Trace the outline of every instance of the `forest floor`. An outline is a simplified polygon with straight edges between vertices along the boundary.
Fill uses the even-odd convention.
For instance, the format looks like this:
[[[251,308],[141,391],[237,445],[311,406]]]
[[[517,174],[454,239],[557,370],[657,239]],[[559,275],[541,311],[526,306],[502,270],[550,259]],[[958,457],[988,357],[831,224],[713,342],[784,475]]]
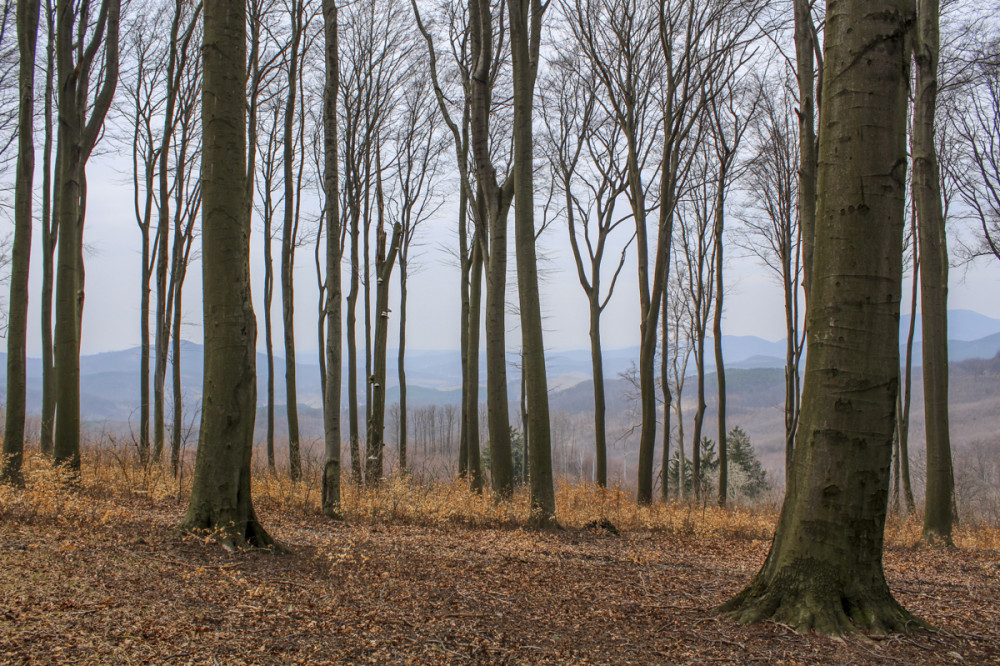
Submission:
[[[937,630],[883,638],[836,640],[797,633],[774,622],[742,627],[713,613],[712,608],[738,591],[760,567],[768,548],[774,513],[671,505],[643,509],[619,492],[564,485],[559,490],[561,532],[523,530],[522,495],[506,506],[468,496],[460,483],[420,486],[395,480],[373,495],[345,488],[346,522],[330,522],[317,514],[315,485],[261,476],[255,486],[257,508],[266,526],[291,552],[226,551],[208,539],[179,535],[173,529],[183,512],[186,490],[122,464],[88,462],[79,488],[65,491],[54,473],[36,459],[30,463],[27,489],[0,488],[0,663],[698,663],[839,664],[1000,663],[1000,532],[994,527],[962,528],[956,550],[915,548],[919,527],[914,521],[890,525],[885,560],[888,581],[899,602]],[[602,518],[617,524],[619,534],[585,525]]]

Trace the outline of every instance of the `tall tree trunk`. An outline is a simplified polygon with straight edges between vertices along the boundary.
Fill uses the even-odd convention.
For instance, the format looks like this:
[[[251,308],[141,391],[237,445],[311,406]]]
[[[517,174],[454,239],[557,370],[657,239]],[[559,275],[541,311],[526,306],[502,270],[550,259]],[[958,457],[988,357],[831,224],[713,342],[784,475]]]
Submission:
[[[46,0],[45,5],[47,31],[44,115],[45,121],[44,131],[42,201],[42,260],[41,323],[42,361],[42,411],[40,429],[40,450],[45,455],[50,456],[53,452],[56,383],[53,359],[53,340],[52,309],[54,274],[54,255],[57,239],[57,227],[53,214],[53,176],[52,161],[54,130],[53,115],[54,81],[56,74],[55,43],[55,25],[52,0]]]
[[[349,437],[352,473],[352,477],[356,483],[362,482],[362,470],[358,416],[359,407],[358,401],[357,353],[356,330],[356,314],[359,291],[359,272],[360,268],[359,251],[360,234],[359,217],[356,211],[352,211],[350,218],[351,260],[351,272],[350,287],[347,299],[347,319],[348,383]]]
[[[389,314],[389,282],[402,234],[401,226],[397,223],[394,227],[388,252],[385,248],[385,232],[381,224],[377,230],[376,268],[377,284],[375,305],[377,314],[373,341],[372,374],[369,379],[371,402],[368,410],[367,433],[366,439],[367,449],[365,480],[367,485],[377,485],[384,475],[384,433],[385,411],[386,356]],[[379,207],[381,210],[381,187],[379,187]]]
[[[600,318],[601,310],[599,300],[599,294],[594,290],[590,297],[590,334],[592,370],[595,412],[595,473],[597,485],[602,488],[607,486],[607,450],[606,427],[606,406],[601,338],[600,329]]]
[[[483,479],[480,456],[479,401],[479,360],[481,317],[483,262],[481,247],[477,239],[473,238],[472,252],[470,260],[469,304],[468,318],[465,320],[468,333],[467,344],[468,365],[465,378],[467,389],[464,399],[463,410],[467,416],[464,428],[467,445],[468,472],[472,490],[480,493],[483,487]]]
[[[922,343],[923,375],[927,457],[927,482],[922,541],[929,544],[951,544],[955,496],[948,413],[948,378],[947,315],[948,261],[945,221],[942,209],[940,178],[935,145],[935,113],[937,101],[937,76],[939,52],[939,0],[917,0],[917,26],[914,52],[916,67],[916,97],[914,105],[913,142],[914,197],[917,213],[922,269],[920,277],[923,338]]]
[[[918,235],[916,224],[915,208],[911,217],[913,261],[912,287],[910,305],[910,322],[906,341],[905,356],[903,367],[903,385],[899,392],[901,404],[897,406],[897,424],[901,482],[907,513],[912,514],[915,510],[915,502],[912,490],[909,463],[908,443],[912,382],[912,360],[915,330],[920,268],[920,259]]]
[[[701,442],[706,408],[705,389],[705,327],[702,319],[694,325],[697,327],[695,346],[695,361],[697,377],[696,388],[696,408],[693,423],[692,456],[692,479],[693,495],[696,501],[701,500],[702,488],[702,473]],[[696,307],[700,312],[701,304],[696,302]],[[697,289],[704,289],[700,285]],[[699,319],[703,316],[698,314]]]
[[[263,217],[264,223],[263,235],[264,251],[264,307],[265,351],[267,371],[266,390],[267,395],[265,443],[268,468],[272,473],[276,473],[275,447],[274,437],[275,433],[275,390],[272,309],[274,286],[273,254],[271,246],[272,236],[271,222],[272,218],[269,201],[265,206]],[[265,195],[265,201],[269,200],[270,195]]]
[[[461,362],[462,370],[462,393],[459,453],[459,477],[465,478],[469,471],[470,422],[478,416],[469,411],[469,394],[473,387],[470,381],[469,369],[473,353],[469,345],[470,332],[473,324],[470,319],[470,276],[472,267],[466,222],[468,205],[468,195],[465,187],[460,187],[458,224],[460,261],[461,265],[460,300],[461,304],[460,327]],[[477,247],[478,239],[472,238],[473,250]],[[475,383],[478,390],[478,376]]]
[[[178,273],[175,278],[172,331],[172,397],[173,401],[172,416],[171,451],[171,467],[173,478],[178,478],[181,462],[181,449],[183,434],[183,399],[181,379],[181,341],[180,337],[182,320],[182,288],[186,272],[187,256],[182,259],[184,266],[178,266]],[[190,248],[190,238],[187,242]]]
[[[782,257],[783,267],[782,275],[785,309],[786,347],[785,370],[784,374],[785,384],[784,422],[785,428],[785,476],[786,488],[789,481],[796,430],[798,419],[799,371],[798,331],[795,286],[792,279],[791,256],[790,250],[791,244],[790,229],[784,239],[785,247],[789,248]]]
[[[741,622],[753,622],[771,618],[800,630],[841,636],[865,628],[875,632],[910,631],[922,625],[894,600],[885,580],[882,561],[895,402],[899,370],[898,328],[906,158],[905,134],[908,74],[906,40],[914,15],[909,0],[828,0],[816,242],[808,316],[809,353],[807,357],[802,410],[789,485],[772,547],[763,568],[744,590],[720,608]]]
[[[477,184],[476,211],[477,227],[488,227],[488,239],[479,234],[480,243],[488,243],[488,248],[482,248],[486,270],[486,306],[487,404],[492,488],[499,498],[509,497],[513,490],[513,481],[506,362],[505,310],[507,255],[507,223],[514,185],[510,176],[501,186],[490,152],[490,117],[493,88],[494,42],[493,19],[489,0],[472,0],[469,4],[470,53],[472,61],[470,119],[471,143]]]
[[[281,276],[286,389],[286,410],[288,426],[289,466],[291,480],[295,481],[301,478],[301,459],[297,402],[294,331],[294,290],[293,281],[294,255],[298,222],[295,204],[296,197],[294,171],[293,135],[303,14],[304,9],[300,0],[294,0],[290,7],[291,38],[287,79],[287,92],[283,122],[284,214],[282,232]]]
[[[171,195],[169,161],[170,149],[176,121],[175,112],[178,88],[175,76],[178,56],[178,35],[183,6],[182,0],[175,0],[170,32],[166,78],[166,98],[165,102],[163,132],[159,148],[159,197],[157,234],[158,240],[156,262],[157,301],[155,315],[155,331],[156,335],[154,369],[153,404],[153,436],[152,459],[155,464],[161,462],[165,439],[165,385],[171,324],[170,319],[170,298],[168,294],[168,240],[171,224],[169,200]],[[182,169],[183,165],[175,164],[173,169]]]
[[[340,422],[342,353],[341,344],[341,260],[342,256],[339,202],[339,172],[337,111],[339,88],[339,55],[338,32],[339,28],[337,0],[323,0],[325,47],[325,81],[323,115],[324,129],[324,191],[327,204],[326,211],[327,242],[326,247],[326,324],[327,328],[326,349],[326,376],[324,398],[324,425],[325,459],[323,475],[322,502],[324,514],[331,518],[339,518],[340,512],[341,441]]]
[[[245,162],[246,158],[245,90],[246,76],[246,8],[244,0],[218,0],[205,4],[203,36],[204,79],[202,96],[203,152],[201,173],[203,202],[202,247],[205,368],[201,425],[190,502],[180,528],[188,531],[211,530],[227,549],[245,545],[267,547],[274,543],[257,520],[251,497],[251,462],[256,401],[255,353],[256,327],[250,288],[249,261],[250,220],[247,199]]]
[[[816,60],[819,50],[816,41],[816,32],[810,8],[811,0],[794,0],[794,37],[796,52],[796,70],[798,86],[799,154],[799,209],[803,263],[803,287],[808,301],[811,288],[816,220],[817,173],[817,139],[815,125]]]
[[[536,525],[555,526],[555,505],[547,381],[535,245],[532,111],[544,7],[542,0],[508,0],[508,5],[513,72],[514,142],[512,163],[515,195],[515,241],[522,338],[523,375],[529,409],[526,431],[529,454],[523,464],[530,469],[531,522]]]
[[[18,0],[16,10],[19,63],[18,140],[15,192],[15,229],[12,249],[8,328],[6,406],[1,477],[19,485],[22,481],[22,466],[26,404],[26,347],[29,267],[32,226],[32,206],[34,162],[34,74],[40,6],[38,0]]]
[[[668,290],[664,289],[661,294],[662,302],[661,308],[662,345],[660,374],[661,388],[663,395],[663,421],[661,459],[661,500],[666,503],[669,499],[669,475],[670,453],[672,395],[669,383],[669,339],[668,316]],[[679,489],[683,482],[682,475],[679,475],[678,485]],[[678,498],[680,493],[678,489]]]
[[[717,379],[717,399],[719,480],[718,489],[718,502],[721,507],[726,506],[728,495],[728,464],[726,410],[726,380],[722,341],[722,323],[724,286],[723,271],[725,190],[727,177],[724,161],[719,177],[715,214],[714,242],[715,264],[715,307],[713,325],[714,348]]]
[[[400,309],[398,334],[399,342],[397,365],[399,388],[399,431],[398,435],[399,457],[399,469],[401,474],[408,474],[407,449],[407,417],[405,359],[406,303],[407,305],[407,262],[400,253]]]

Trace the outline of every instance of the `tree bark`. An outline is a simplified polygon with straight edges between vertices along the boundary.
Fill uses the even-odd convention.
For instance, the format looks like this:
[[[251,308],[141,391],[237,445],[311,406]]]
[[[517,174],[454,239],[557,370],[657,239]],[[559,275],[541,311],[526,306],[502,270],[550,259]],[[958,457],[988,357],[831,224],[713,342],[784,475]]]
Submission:
[[[15,226],[11,257],[10,295],[7,335],[7,373],[6,402],[2,466],[0,477],[16,484],[23,483],[22,466],[26,404],[26,354],[28,286],[32,221],[34,154],[34,75],[40,7],[38,0],[18,0],[16,10],[19,64],[18,143],[15,191]]]
[[[816,224],[817,170],[817,139],[815,125],[815,77],[815,60],[818,53],[810,0],[794,0],[794,37],[796,53],[796,69],[799,97],[798,117],[799,121],[799,208],[803,269],[803,288],[808,302],[812,278],[815,230]]]
[[[325,47],[325,83],[323,112],[324,132],[324,191],[327,204],[326,211],[327,240],[326,245],[326,374],[324,398],[324,430],[325,456],[322,486],[322,505],[324,514],[331,518],[339,518],[341,513],[340,492],[341,461],[340,418],[342,357],[341,318],[341,260],[342,256],[339,199],[338,119],[337,114],[339,87],[339,55],[338,32],[339,28],[337,0],[323,0]]]
[[[56,383],[53,358],[53,339],[52,310],[54,271],[54,255],[57,239],[57,227],[53,214],[53,183],[52,154],[54,132],[53,113],[54,81],[56,74],[55,43],[55,25],[52,0],[46,0],[45,7],[47,31],[44,115],[45,120],[43,157],[42,210],[42,257],[41,324],[42,359],[42,411],[40,429],[40,450],[44,455],[51,456],[53,452]],[[58,161],[55,169],[58,173]]]
[[[917,0],[917,25],[914,53],[916,68],[916,96],[914,105],[913,142],[914,201],[916,206],[922,268],[920,276],[923,338],[922,349],[927,461],[927,482],[922,540],[926,543],[951,545],[955,497],[948,410],[948,390],[949,380],[947,324],[948,260],[945,221],[942,209],[940,179],[935,142],[935,116],[938,86],[937,77],[939,50],[939,0]]]
[[[294,257],[298,219],[295,203],[296,199],[296,180],[294,176],[294,165],[293,134],[299,71],[300,47],[304,9],[300,0],[294,0],[290,6],[291,39],[287,77],[287,94],[285,102],[283,132],[283,155],[284,189],[281,264],[280,276],[282,291],[283,332],[285,353],[286,409],[288,429],[289,463],[290,478],[294,481],[300,480],[302,474],[297,401],[294,330],[294,288],[293,279]]]
[[[244,0],[218,0],[205,5],[203,40],[204,81],[202,94],[203,156],[201,172],[203,204],[202,246],[205,365],[201,427],[190,502],[180,526],[185,531],[209,530],[226,548],[273,546],[273,541],[257,520],[251,497],[251,462],[256,400],[255,354],[256,326],[251,297],[249,267],[250,222],[246,186],[246,133],[245,114],[246,92],[246,8]]]
[[[398,449],[400,473],[405,475],[409,473],[407,457],[407,417],[405,359],[405,337],[407,294],[407,263],[400,252],[400,309],[398,334],[399,338],[399,345],[397,361],[398,380],[399,384],[399,418]]]
[[[464,428],[467,444],[468,473],[472,490],[480,493],[483,488],[483,478],[481,466],[479,416],[479,360],[482,294],[483,258],[478,240],[474,237],[470,265],[469,306],[467,321],[468,337],[467,341],[468,365],[466,373],[467,391],[464,396],[463,408],[467,416]]]
[[[912,490],[909,463],[908,443],[912,382],[912,356],[914,341],[916,318],[916,309],[919,285],[920,262],[918,234],[916,227],[915,209],[911,218],[912,233],[913,263],[912,288],[910,306],[910,321],[906,343],[905,359],[903,365],[903,385],[899,392],[901,404],[897,406],[897,423],[901,482],[907,513],[912,514],[915,510],[915,502]]]
[[[865,629],[878,633],[912,630],[921,624],[898,604],[888,589],[882,565],[895,401],[899,370],[898,327],[906,160],[905,129],[908,74],[906,40],[914,15],[909,0],[832,0],[828,2],[816,241],[808,317],[809,353],[806,363],[803,403],[790,481],[772,547],[763,568],[742,592],[719,609],[742,623],[771,618],[799,630],[842,636]]]
[[[715,270],[715,306],[713,324],[713,332],[717,382],[718,457],[719,465],[718,504],[725,508],[728,498],[728,463],[726,413],[726,380],[722,342],[722,322],[724,289],[723,268],[725,195],[727,175],[724,161],[720,171],[716,203],[714,236]]]
[[[377,284],[375,305],[376,309],[375,334],[373,341],[372,373],[369,379],[371,402],[368,410],[367,433],[366,441],[367,449],[365,480],[368,486],[378,485],[384,475],[384,434],[385,412],[386,353],[389,315],[389,281],[396,259],[402,231],[400,225],[396,224],[393,229],[392,239],[388,250],[385,249],[385,233],[381,225],[377,230],[376,268]]]

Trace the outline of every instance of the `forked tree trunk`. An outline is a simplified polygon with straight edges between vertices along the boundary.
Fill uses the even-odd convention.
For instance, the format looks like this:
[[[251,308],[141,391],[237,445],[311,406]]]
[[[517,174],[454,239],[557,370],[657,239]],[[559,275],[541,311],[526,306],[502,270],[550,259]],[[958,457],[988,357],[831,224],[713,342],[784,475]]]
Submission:
[[[218,0],[205,4],[203,39],[204,82],[202,95],[203,157],[201,170],[203,203],[202,246],[205,369],[201,426],[190,502],[180,528],[189,531],[210,530],[226,548],[248,546],[267,547],[274,543],[257,520],[251,497],[251,460],[256,403],[255,353],[256,323],[252,305],[249,269],[250,216],[247,206],[245,96],[246,75],[246,8],[244,0]]]
[[[77,17],[72,1],[62,0],[57,4],[56,53],[60,83],[58,105],[58,136],[54,225],[58,226],[58,258],[56,280],[56,315],[54,343],[56,374],[56,400],[57,410],[53,451],[53,461],[78,473],[80,466],[80,330],[83,300],[82,227],[85,211],[86,181],[86,163],[100,135],[118,80],[120,0],[103,0],[90,44],[83,49],[79,59],[74,58],[80,51]],[[105,62],[101,88],[91,105],[87,93],[92,65],[101,41],[105,42]]]
[[[914,200],[917,212],[922,269],[920,276],[923,332],[922,348],[927,460],[927,482],[922,541],[929,544],[951,544],[955,497],[948,411],[949,380],[947,326],[948,261],[945,221],[942,209],[940,178],[935,143],[935,113],[937,101],[937,78],[939,51],[939,0],[918,0],[917,28],[914,49],[916,68],[916,97],[914,105],[913,138]]]
[[[26,404],[26,349],[29,265],[32,228],[32,193],[34,165],[34,74],[40,6],[38,0],[18,0],[16,8],[16,16],[19,62],[18,138],[18,155],[16,167],[14,237],[11,255],[10,292],[7,337],[7,377],[5,422],[0,477],[18,484],[22,482],[22,466]]]
[[[763,568],[744,590],[720,609],[741,622],[754,622],[769,618],[801,630],[841,636],[863,628],[878,633],[912,630],[922,624],[898,604],[887,587],[882,562],[895,402],[899,368],[898,329],[906,158],[905,133],[908,77],[906,40],[914,15],[910,0],[832,0],[828,2],[816,241],[808,317],[809,352],[806,363],[802,411],[788,489],[772,546]]]

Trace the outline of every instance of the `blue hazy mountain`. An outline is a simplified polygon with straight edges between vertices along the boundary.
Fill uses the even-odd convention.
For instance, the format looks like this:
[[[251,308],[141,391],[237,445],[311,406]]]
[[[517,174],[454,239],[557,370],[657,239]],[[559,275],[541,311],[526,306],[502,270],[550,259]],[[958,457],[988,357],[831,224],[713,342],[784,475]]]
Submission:
[[[137,348],[83,356],[81,360],[81,411],[85,419],[125,421],[137,413],[140,354]],[[408,399],[411,405],[435,403],[450,404],[458,402],[461,379],[460,357],[458,351],[428,351],[415,350],[407,352]],[[969,359],[990,359],[1000,351],[1000,321],[969,310],[954,310],[949,313],[949,351],[951,360],[957,362]],[[723,336],[726,368],[750,370],[784,367],[785,341],[769,341],[755,336]],[[591,380],[591,362],[589,349],[547,351],[546,357],[550,388],[554,394]],[[185,403],[195,405],[200,399],[203,371],[203,347],[185,340],[181,345],[181,377]],[[321,408],[320,378],[316,352],[303,350],[298,355],[297,373],[299,400],[304,407]],[[616,380],[633,366],[638,357],[638,347],[605,350],[603,357],[605,376],[608,381]],[[28,411],[36,414],[40,412],[41,364],[39,359],[28,359]],[[396,350],[389,350],[387,366],[387,399],[390,404],[398,399]],[[284,405],[284,358],[274,357],[275,404]],[[519,356],[508,353],[508,376],[512,399],[519,394]],[[266,356],[257,354],[258,405],[266,404]],[[0,354],[0,397],[6,390],[6,354]],[[706,370],[714,371],[713,341],[706,340]],[[364,394],[364,360],[359,363],[359,390]],[[915,335],[914,365],[920,365],[919,335]],[[480,359],[481,383],[485,385],[485,353]],[[908,318],[904,318],[901,343],[905,341]],[[688,375],[694,372],[693,359],[688,365]],[[169,372],[166,389],[170,392]]]

